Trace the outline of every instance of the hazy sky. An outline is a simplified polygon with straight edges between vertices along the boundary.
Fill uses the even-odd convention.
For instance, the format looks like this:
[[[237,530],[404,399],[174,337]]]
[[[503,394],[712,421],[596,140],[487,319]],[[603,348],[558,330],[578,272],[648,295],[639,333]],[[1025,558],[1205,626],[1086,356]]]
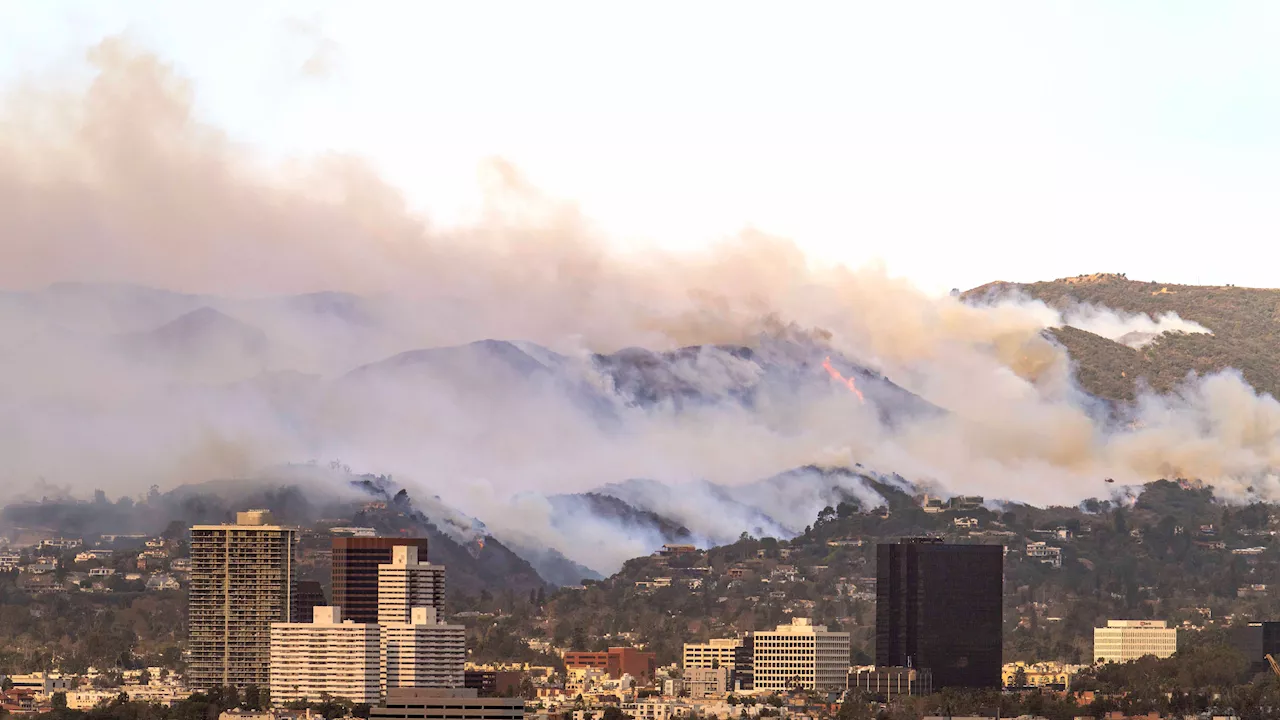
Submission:
[[[478,161],[502,155],[553,195],[571,199],[618,240],[688,248],[749,226],[794,238],[816,258],[858,264],[876,260],[930,290],[1109,270],[1161,281],[1280,286],[1280,4],[1272,2],[940,2],[936,3],[566,2],[77,2],[0,0],[0,87],[27,80],[85,83],[84,50],[106,35],[123,33],[192,77],[201,113],[272,160],[333,149],[366,155],[425,212],[449,222],[463,220],[478,202]]]

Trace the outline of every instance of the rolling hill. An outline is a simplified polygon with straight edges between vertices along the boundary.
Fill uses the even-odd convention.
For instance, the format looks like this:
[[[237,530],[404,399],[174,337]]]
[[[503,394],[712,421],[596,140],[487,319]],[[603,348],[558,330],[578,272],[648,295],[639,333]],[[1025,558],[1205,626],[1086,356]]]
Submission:
[[[1169,312],[1208,328],[1212,333],[1165,333],[1139,349],[1070,326],[1050,331],[1067,350],[1076,365],[1079,384],[1093,395],[1113,401],[1132,401],[1141,382],[1160,394],[1171,390],[1190,373],[1204,374],[1232,368],[1240,371],[1247,382],[1259,391],[1280,397],[1280,353],[1275,352],[1280,342],[1280,290],[1218,286],[1192,286],[1130,280],[1120,274],[1103,273],[1026,284],[995,282],[965,292],[961,296],[970,303],[1018,292],[1062,311],[1084,303],[1130,313],[1142,313],[1155,317]]]

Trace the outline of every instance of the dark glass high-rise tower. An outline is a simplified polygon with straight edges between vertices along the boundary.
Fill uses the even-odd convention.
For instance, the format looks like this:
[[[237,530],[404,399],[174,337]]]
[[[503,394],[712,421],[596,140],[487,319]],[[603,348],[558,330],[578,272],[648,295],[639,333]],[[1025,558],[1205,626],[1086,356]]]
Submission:
[[[887,667],[911,667],[931,670],[934,687],[1000,688],[1001,684],[1002,645],[1003,545],[946,544],[934,538],[911,538],[895,544],[880,544],[877,548],[876,665]]]

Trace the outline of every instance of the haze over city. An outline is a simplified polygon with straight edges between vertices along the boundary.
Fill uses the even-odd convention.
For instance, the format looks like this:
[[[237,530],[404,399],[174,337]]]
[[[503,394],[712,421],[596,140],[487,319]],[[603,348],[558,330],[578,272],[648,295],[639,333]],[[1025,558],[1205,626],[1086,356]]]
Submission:
[[[757,3],[273,2],[0,2],[0,711],[46,720],[674,720],[678,718],[880,720],[950,718],[1260,720],[1280,714],[1280,250],[1280,7],[1266,3]]]

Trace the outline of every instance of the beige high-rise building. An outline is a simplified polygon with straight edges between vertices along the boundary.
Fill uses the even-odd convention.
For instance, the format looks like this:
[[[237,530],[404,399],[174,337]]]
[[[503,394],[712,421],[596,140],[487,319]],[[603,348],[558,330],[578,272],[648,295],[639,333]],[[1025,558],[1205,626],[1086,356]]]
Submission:
[[[380,623],[381,645],[380,675],[383,692],[396,688],[459,688],[463,686],[466,657],[465,626],[439,623],[434,607],[413,607],[408,622]]]
[[[1167,627],[1166,621],[1146,620],[1109,620],[1106,628],[1094,628],[1094,663],[1112,662],[1119,663],[1128,662],[1149,655],[1159,658],[1171,657],[1177,651],[1177,629]]]
[[[270,691],[272,703],[277,706],[300,700],[320,703],[324,695],[347,699],[354,703],[376,704],[380,697],[380,635],[378,625],[359,623],[342,619],[340,607],[315,607],[313,622],[274,623],[271,627]]]
[[[411,622],[411,613],[414,608],[434,608],[438,616],[443,610],[445,586],[445,567],[418,561],[418,547],[411,545],[393,547],[391,563],[378,566],[378,625]]]
[[[742,640],[737,638],[714,638],[705,643],[686,643],[683,647],[683,659],[682,666],[686,669],[703,668],[707,669],[718,668],[734,669],[736,651],[742,647]]]
[[[275,524],[267,510],[254,510],[238,513],[235,524],[193,526],[191,530],[191,575],[188,618],[190,659],[187,674],[189,687],[199,690],[222,686],[267,688],[270,680],[271,623],[290,622],[298,529]]]
[[[828,690],[847,687],[850,662],[850,633],[828,631],[826,626],[814,626],[809,618],[794,618],[790,625],[780,625],[773,631],[757,631],[754,635],[754,690],[785,691],[798,687],[807,689]]]

